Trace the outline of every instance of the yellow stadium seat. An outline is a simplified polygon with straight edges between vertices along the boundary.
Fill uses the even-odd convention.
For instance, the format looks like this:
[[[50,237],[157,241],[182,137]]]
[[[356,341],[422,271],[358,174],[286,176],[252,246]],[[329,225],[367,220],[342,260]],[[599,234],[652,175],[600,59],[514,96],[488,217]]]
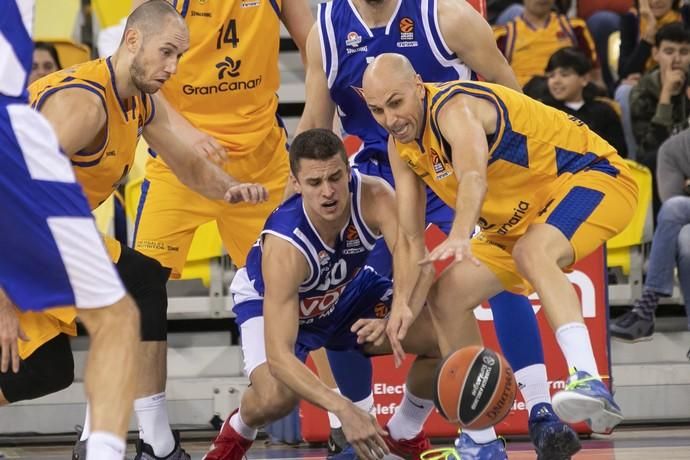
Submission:
[[[95,219],[98,230],[101,234],[105,234],[110,235],[112,232],[114,213],[114,195],[112,195],[91,212]]]
[[[608,65],[609,69],[614,81],[618,80],[618,67],[620,52],[620,44],[621,40],[620,35],[620,31],[615,31],[609,35],[607,44],[608,48],[608,62],[605,64]]]
[[[91,51],[90,47],[84,44],[65,39],[50,38],[46,38],[41,40],[53,44],[57,50],[61,65],[64,68],[70,67],[77,64],[91,60]]]
[[[651,240],[651,229],[652,183],[652,174],[648,168],[631,160],[625,160],[631,170],[639,188],[639,197],[637,207],[630,223],[622,232],[607,242],[607,264],[609,268],[620,267],[624,275],[629,275],[631,270],[631,251],[641,251],[641,245]],[[637,267],[640,271],[643,267]]]
[[[50,39],[70,40],[74,39],[81,8],[81,0],[36,0],[35,5],[34,28],[33,36],[36,41],[53,41]],[[112,4],[119,2],[111,0]]]
[[[97,19],[101,29],[113,26],[119,23],[121,19],[129,15],[132,4],[132,0],[91,0],[92,9]]]

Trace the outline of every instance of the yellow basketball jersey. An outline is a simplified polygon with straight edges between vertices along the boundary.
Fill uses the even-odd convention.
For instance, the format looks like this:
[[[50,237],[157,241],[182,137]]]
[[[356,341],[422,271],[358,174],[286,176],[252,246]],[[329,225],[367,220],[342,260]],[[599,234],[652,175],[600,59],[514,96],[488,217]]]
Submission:
[[[126,177],[133,162],[137,143],[143,128],[153,115],[151,96],[142,94],[122,101],[118,95],[111,63],[109,58],[91,61],[51,74],[36,81],[29,88],[32,106],[39,109],[49,96],[62,89],[71,88],[80,88],[98,95],[106,111],[107,119],[103,143],[96,151],[78,151],[71,160],[78,181],[82,186],[92,209],[107,199]]]
[[[528,224],[522,217],[538,212],[539,201],[570,175],[586,170],[595,170],[615,176],[623,169],[627,168],[612,146],[590,130],[580,120],[503,86],[480,82],[453,81],[441,84],[425,84],[426,92],[424,126],[421,141],[403,144],[396,141],[397,152],[410,167],[450,207],[455,208],[458,184],[451,161],[452,153],[448,144],[442,137],[437,122],[438,113],[447,101],[457,95],[470,95],[490,102],[495,106],[498,116],[496,132],[487,138],[489,146],[489,156],[487,173],[488,189],[480,215],[487,222],[496,222],[510,210],[517,216],[507,228],[498,227],[493,230],[500,235]]]
[[[519,84],[523,87],[534,75],[543,75],[549,59],[558,50],[565,47],[578,47],[596,66],[597,60],[594,42],[583,20],[576,18],[570,19],[563,15],[552,13],[544,27],[538,27],[528,22],[521,16],[503,26],[496,27],[494,32],[499,48],[506,57],[518,80]]]
[[[168,101],[193,124],[219,140],[228,148],[230,155],[245,155],[251,153],[268,134],[269,130],[276,125],[277,93],[280,83],[278,60],[280,36],[280,18],[281,0],[170,0],[184,18],[190,31],[190,48],[181,58],[177,73],[161,88]]]

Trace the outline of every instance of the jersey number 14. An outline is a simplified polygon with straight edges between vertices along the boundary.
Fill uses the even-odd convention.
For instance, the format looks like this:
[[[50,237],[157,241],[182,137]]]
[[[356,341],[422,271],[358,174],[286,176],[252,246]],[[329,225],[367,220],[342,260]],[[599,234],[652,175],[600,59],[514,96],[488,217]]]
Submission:
[[[217,49],[219,49],[225,44],[231,44],[233,48],[237,48],[239,41],[239,37],[238,37],[236,21],[235,19],[230,19],[227,24],[220,27],[218,31],[217,45]]]

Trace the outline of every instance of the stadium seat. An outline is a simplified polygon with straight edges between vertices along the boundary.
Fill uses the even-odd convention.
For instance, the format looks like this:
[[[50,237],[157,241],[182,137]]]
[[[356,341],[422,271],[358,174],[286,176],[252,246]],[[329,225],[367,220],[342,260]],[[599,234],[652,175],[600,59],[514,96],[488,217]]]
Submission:
[[[73,39],[78,38],[75,34],[77,31],[81,8],[81,0],[36,0],[35,4],[34,29],[33,35],[35,40],[45,41],[62,40],[72,41]]]
[[[52,43],[56,48],[62,67],[66,68],[74,65],[91,60],[91,48],[84,44],[75,42],[67,39],[49,38],[42,38],[41,41]]]
[[[648,168],[631,160],[625,160],[632,172],[639,189],[639,196],[636,210],[630,223],[621,233],[607,242],[607,265],[614,281],[609,288],[611,304],[628,304],[641,294],[646,246],[651,242],[653,234],[652,197],[652,174]]]
[[[618,67],[620,52],[620,44],[621,40],[620,35],[620,31],[615,31],[609,35],[608,40],[608,60],[607,64],[612,77],[613,77],[614,81],[618,80]]]
[[[119,23],[122,18],[126,17],[129,13],[131,8],[132,2],[131,0],[120,0],[116,1],[110,0],[91,0],[91,4],[94,15],[98,22],[100,29],[102,29],[113,26]]]

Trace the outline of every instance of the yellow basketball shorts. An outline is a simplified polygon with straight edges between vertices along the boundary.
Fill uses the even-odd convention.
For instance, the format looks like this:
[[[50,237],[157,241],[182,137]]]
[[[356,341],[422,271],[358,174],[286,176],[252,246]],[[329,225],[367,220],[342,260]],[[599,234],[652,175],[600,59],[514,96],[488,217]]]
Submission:
[[[614,236],[623,231],[631,220],[637,203],[637,186],[627,166],[623,164],[619,173],[616,177],[597,171],[586,171],[575,174],[562,181],[539,203],[535,203],[534,208],[542,211],[532,215],[529,224],[549,224],[557,227],[571,243],[574,253],[574,262],[584,258]],[[528,226],[522,226],[522,232],[508,232],[503,236],[482,231],[472,239],[472,253],[497,276],[506,290],[520,294],[528,295],[533,292],[533,287],[519,274],[512,256],[512,250],[515,244],[525,232]],[[508,209],[506,215],[506,221],[510,219],[514,210]]]
[[[21,359],[26,359],[41,346],[49,341],[61,333],[63,333],[73,336],[77,336],[76,323],[76,308],[69,306],[46,310],[39,312],[22,312],[18,313],[20,326],[29,338],[27,341],[18,340],[19,355]],[[113,263],[117,263],[120,257],[121,251],[121,243],[110,236],[104,236],[104,242],[108,253]]]
[[[256,205],[241,203],[232,205],[225,202],[207,199],[181,183],[166,164],[156,158],[149,159],[146,166],[146,177],[144,181],[135,224],[135,249],[140,252],[159,261],[162,265],[172,270],[171,278],[180,278],[196,229],[207,222],[215,221],[224,245],[233,262],[240,267],[244,265],[248,252],[258,237],[267,217],[282,201],[289,174],[289,161],[287,152],[285,130],[276,125],[253,153],[245,157],[229,158],[226,168],[227,173],[239,181],[261,183],[269,192],[269,201]]]

